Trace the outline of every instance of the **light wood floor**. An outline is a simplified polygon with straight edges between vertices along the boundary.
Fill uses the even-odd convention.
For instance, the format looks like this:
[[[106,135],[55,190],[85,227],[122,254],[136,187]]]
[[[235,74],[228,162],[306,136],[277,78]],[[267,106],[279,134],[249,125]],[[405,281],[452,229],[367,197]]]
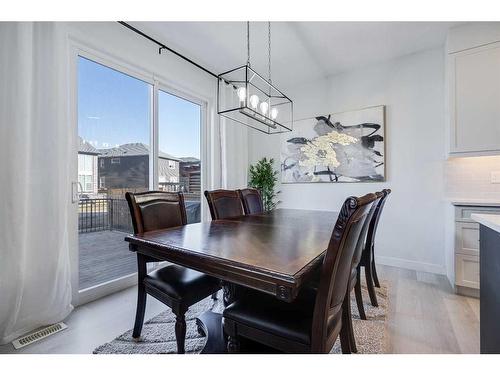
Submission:
[[[444,276],[436,275],[384,266],[379,266],[380,278],[389,281],[389,308],[387,320],[388,340],[390,353],[479,353],[479,300],[455,295]],[[11,344],[0,346],[0,353],[91,353],[94,348],[110,340],[132,327],[134,319],[136,300],[136,288],[130,288],[123,291],[79,307],[65,320],[69,328],[62,332],[18,351],[14,350]],[[147,304],[146,320],[164,310],[164,306],[149,296]]]
[[[447,280],[444,276],[389,267],[381,267],[383,278],[389,281],[389,307],[387,323],[389,346],[389,352],[394,353],[479,353],[479,299],[461,296],[454,294]]]

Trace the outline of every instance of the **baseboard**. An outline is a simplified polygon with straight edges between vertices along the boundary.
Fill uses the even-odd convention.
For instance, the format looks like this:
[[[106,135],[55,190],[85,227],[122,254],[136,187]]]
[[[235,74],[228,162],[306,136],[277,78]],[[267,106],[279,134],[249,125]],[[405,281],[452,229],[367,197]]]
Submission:
[[[457,294],[475,298],[480,298],[480,290],[478,289],[471,288],[460,286],[456,286],[456,292]]]
[[[446,275],[446,270],[444,266],[445,265],[441,265],[429,263],[415,261],[392,257],[380,256],[376,256],[376,263],[384,265],[390,266],[407,269],[418,271],[426,272],[435,274]]]

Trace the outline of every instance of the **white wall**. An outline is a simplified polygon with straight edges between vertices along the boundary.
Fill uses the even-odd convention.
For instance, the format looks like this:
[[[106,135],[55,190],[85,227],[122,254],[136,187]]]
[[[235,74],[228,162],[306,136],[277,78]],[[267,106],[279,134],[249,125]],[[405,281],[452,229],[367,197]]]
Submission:
[[[360,108],[373,105],[386,104],[386,183],[324,184],[286,184],[281,186],[281,207],[338,210],[346,197],[350,195],[360,195],[387,187],[394,190],[388,200],[379,228],[376,253],[379,263],[438,273],[445,273],[444,236],[445,210],[443,169],[445,157],[444,50],[440,48],[406,56],[395,60],[334,76],[324,80],[285,91],[294,101],[296,119]],[[280,136],[267,137],[251,131],[249,138],[249,161],[253,162],[263,156],[273,157],[279,161],[280,147]]]

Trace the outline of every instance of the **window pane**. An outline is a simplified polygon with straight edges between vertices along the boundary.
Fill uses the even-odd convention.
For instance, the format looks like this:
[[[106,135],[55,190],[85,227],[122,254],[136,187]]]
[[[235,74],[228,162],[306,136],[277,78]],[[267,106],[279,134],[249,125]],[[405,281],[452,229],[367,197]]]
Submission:
[[[200,193],[201,189],[201,162],[200,158],[201,122],[201,109],[199,105],[163,91],[159,91],[158,97],[159,143],[158,175],[159,189],[167,191],[184,191],[188,223],[199,222],[201,218]]]
[[[91,192],[93,189],[93,180],[92,175],[86,175],[85,178],[85,192]]]
[[[78,132],[80,139],[78,154],[78,171],[81,193],[79,205],[79,265],[80,289],[92,287],[136,272],[136,258],[123,240],[124,234],[132,232],[132,225],[129,211],[124,195],[128,191],[144,191],[149,189],[149,164],[151,116],[151,100],[152,86],[140,80],[87,59],[80,57],[78,61]]]

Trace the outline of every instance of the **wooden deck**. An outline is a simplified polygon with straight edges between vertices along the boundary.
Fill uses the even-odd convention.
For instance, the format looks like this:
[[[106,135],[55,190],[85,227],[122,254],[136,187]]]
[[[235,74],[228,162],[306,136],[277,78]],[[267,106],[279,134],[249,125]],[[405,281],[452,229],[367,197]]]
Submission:
[[[128,244],[123,240],[127,233],[107,230],[109,231],[104,231],[79,234],[79,286],[80,290],[84,289],[137,272],[136,255],[128,250]]]

